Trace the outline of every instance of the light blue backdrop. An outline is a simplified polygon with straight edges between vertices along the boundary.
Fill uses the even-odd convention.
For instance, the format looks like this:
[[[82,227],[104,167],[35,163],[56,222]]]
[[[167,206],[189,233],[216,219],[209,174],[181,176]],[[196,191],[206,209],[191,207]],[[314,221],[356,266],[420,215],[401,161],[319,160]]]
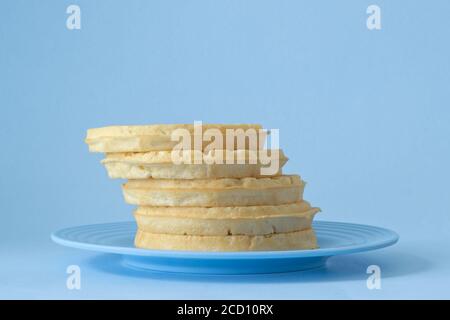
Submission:
[[[69,298],[113,297],[138,298],[385,298],[449,297],[450,271],[450,142],[450,1],[249,1],[78,1],[6,1],[0,2],[0,114],[1,150],[0,297]],[[383,226],[396,230],[401,235],[401,242],[393,248],[364,255],[336,258],[327,271],[277,276],[209,278],[159,275],[125,275],[116,270],[98,270],[99,266],[114,265],[112,258],[57,247],[49,241],[49,234],[57,228],[81,224],[131,219],[131,207],[123,202],[119,182],[108,179],[98,154],[89,154],[83,141],[87,128],[116,124],[191,123],[195,120],[210,122],[262,123],[266,128],[279,128],[281,145],[290,159],[285,172],[300,173],[308,183],[305,197],[323,210],[318,219],[358,222]],[[65,289],[66,264],[81,264],[85,279],[83,290],[72,293]],[[369,263],[380,264],[386,278],[381,291],[370,291],[365,288],[365,269]],[[370,32],[366,27],[366,9],[371,3],[381,6],[382,30]],[[77,3],[81,8],[81,30],[66,29],[66,7]]]

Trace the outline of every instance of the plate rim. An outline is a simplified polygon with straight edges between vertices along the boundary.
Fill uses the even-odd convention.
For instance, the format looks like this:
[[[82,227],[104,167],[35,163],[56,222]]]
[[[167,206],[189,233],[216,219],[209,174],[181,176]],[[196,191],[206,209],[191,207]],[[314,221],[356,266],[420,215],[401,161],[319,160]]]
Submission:
[[[243,259],[265,259],[296,258],[325,257],[369,251],[379,249],[393,245],[399,241],[399,234],[392,230],[387,228],[364,224],[346,222],[322,220],[317,220],[313,222],[313,226],[318,224],[339,225],[362,227],[374,229],[385,233],[385,237],[381,240],[372,242],[368,244],[363,244],[345,247],[311,249],[307,250],[260,251],[222,252],[189,251],[173,250],[157,250],[125,247],[86,243],[62,238],[58,234],[71,229],[89,226],[114,225],[119,224],[135,224],[135,221],[123,221],[103,223],[87,224],[63,228],[51,233],[50,239],[57,244],[72,248],[97,252],[134,256],[174,259],[203,259],[207,260],[214,259],[228,260]]]

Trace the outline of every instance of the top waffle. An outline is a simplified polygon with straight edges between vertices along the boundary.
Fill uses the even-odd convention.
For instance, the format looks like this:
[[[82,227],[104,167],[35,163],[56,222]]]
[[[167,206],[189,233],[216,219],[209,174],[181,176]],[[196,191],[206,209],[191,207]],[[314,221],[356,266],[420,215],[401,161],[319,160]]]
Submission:
[[[175,130],[180,129],[190,133],[192,138],[196,137],[200,139],[202,149],[211,142],[206,141],[202,141],[203,136],[197,137],[199,133],[195,130],[195,126],[191,124],[179,124],[161,125],[157,125],[125,126],[111,126],[99,128],[89,129],[85,141],[89,146],[90,152],[142,152],[151,151],[172,150],[179,142],[172,140],[172,134]],[[258,124],[202,124],[203,133],[209,129],[214,129],[218,130],[225,136],[227,129],[235,130],[240,129],[244,130],[253,129],[257,133],[262,127]],[[224,146],[222,147],[228,149]]]

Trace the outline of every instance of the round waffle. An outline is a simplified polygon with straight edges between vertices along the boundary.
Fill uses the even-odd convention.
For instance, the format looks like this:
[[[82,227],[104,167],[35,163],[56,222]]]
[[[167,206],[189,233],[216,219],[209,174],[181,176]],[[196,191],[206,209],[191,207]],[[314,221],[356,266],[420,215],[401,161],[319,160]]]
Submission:
[[[304,185],[305,183],[296,175],[284,175],[270,178],[228,178],[209,180],[183,180],[159,179],[131,180],[123,185],[123,192],[126,202],[131,204],[143,206],[185,206],[192,207],[196,206],[205,207],[239,206],[274,205],[293,203],[302,200]]]

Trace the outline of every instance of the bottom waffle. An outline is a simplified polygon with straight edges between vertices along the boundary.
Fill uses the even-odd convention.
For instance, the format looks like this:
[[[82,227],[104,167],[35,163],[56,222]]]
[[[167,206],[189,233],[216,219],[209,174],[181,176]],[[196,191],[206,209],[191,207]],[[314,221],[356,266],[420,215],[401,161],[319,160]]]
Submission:
[[[244,235],[216,236],[183,235],[163,234],[145,232],[138,230],[136,234],[135,241],[136,247],[148,249],[169,250],[206,251],[261,251],[282,250],[317,249],[317,241],[313,229],[307,229],[307,230],[267,235],[256,235],[252,236]]]

